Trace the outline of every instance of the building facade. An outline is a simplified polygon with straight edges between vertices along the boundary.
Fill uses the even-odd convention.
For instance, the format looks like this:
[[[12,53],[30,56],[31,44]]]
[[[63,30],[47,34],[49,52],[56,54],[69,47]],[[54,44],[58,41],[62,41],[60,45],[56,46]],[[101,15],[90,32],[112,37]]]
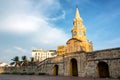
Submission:
[[[66,53],[66,46],[58,46],[57,49],[57,53],[58,55],[62,55]]]
[[[39,49],[35,49],[37,50],[32,50],[32,57],[33,57],[35,61],[42,61],[46,59],[47,58],[49,58],[57,56],[56,50],[47,50]]]

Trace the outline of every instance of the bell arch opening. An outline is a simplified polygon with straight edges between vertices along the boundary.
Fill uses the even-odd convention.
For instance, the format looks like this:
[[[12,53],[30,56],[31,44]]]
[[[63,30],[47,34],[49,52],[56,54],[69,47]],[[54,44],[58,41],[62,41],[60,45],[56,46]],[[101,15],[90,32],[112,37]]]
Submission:
[[[99,62],[97,66],[98,68],[98,73],[100,78],[104,78],[109,77],[109,67],[107,63],[105,62]]]
[[[72,60],[71,58],[70,65],[70,76],[78,76],[78,69],[77,64],[77,60],[73,58]]]

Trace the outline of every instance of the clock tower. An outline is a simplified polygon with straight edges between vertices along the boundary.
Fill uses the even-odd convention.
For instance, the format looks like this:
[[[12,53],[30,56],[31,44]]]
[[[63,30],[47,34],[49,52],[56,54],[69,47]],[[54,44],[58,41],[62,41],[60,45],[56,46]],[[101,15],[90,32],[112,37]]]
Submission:
[[[72,31],[71,30],[72,34],[72,38],[75,38],[82,41],[87,41],[86,34],[86,29],[82,22],[83,21],[81,17],[80,16],[79,11],[77,6],[76,10],[76,14],[74,19]]]
[[[86,36],[86,29],[84,25],[83,26],[83,21],[81,17],[80,16],[79,11],[77,6],[76,8],[76,12],[75,17],[73,23],[73,27],[71,31],[72,33],[72,38],[67,41],[66,44],[67,44],[66,49],[66,53],[71,53],[81,51],[89,52],[93,51],[93,49],[92,42],[89,41]]]

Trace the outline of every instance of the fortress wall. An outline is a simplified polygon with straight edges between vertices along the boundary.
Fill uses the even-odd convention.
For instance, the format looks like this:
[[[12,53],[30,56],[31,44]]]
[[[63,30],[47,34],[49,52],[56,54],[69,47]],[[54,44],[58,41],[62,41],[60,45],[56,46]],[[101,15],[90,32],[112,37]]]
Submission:
[[[41,63],[40,64],[39,66],[32,66],[16,68],[14,67],[3,67],[5,68],[1,67],[0,69],[0,73],[5,72],[11,72],[9,73],[16,72],[29,72],[27,73],[31,72],[35,72],[36,74],[41,73],[46,73],[48,75],[54,75],[55,64],[56,65],[58,66],[58,75],[67,76],[72,76],[71,73],[71,68],[70,70],[71,64],[71,60],[73,60],[74,59],[77,63],[77,68],[78,76],[81,77],[100,77],[100,73],[98,64],[101,62],[105,63],[107,66],[108,64],[109,76],[109,77],[116,78],[120,77],[120,48],[113,48],[115,49],[110,49],[95,51],[89,53],[83,52],[78,52],[74,53],[66,54],[62,56],[54,57],[56,58],[51,58],[47,59]],[[102,73],[104,74],[103,76],[107,74]],[[104,66],[104,64],[102,65],[100,66]],[[73,65],[72,65],[72,66],[76,67]]]
[[[87,54],[87,63],[86,68],[87,76],[90,77],[100,77],[98,69],[98,63],[100,62],[104,62],[108,65],[109,71],[109,77],[117,78],[120,77],[120,48],[112,48],[114,49],[110,49],[95,51]]]

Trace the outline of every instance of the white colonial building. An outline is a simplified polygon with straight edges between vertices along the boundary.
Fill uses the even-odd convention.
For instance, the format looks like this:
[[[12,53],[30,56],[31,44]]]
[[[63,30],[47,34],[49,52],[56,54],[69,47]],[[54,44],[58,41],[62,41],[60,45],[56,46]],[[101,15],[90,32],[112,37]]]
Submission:
[[[35,61],[42,61],[46,59],[47,58],[49,58],[57,56],[56,50],[48,50],[38,49],[34,49],[36,50],[32,50],[32,57],[33,57]]]
[[[0,67],[3,67],[12,66],[8,64],[3,62],[0,62]]]

